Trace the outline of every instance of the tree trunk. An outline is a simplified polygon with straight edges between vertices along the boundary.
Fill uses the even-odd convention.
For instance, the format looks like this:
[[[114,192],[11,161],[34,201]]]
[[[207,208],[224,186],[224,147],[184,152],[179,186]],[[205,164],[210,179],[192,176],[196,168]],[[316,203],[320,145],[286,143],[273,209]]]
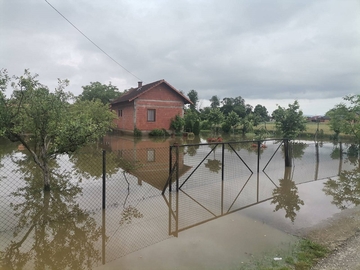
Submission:
[[[45,164],[43,173],[44,177],[44,191],[50,191],[50,176],[49,169],[47,165],[48,164]]]

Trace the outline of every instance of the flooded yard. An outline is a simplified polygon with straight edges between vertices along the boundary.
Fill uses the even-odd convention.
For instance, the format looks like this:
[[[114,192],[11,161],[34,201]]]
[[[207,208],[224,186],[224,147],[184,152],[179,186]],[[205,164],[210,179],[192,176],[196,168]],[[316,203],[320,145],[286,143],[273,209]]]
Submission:
[[[4,269],[37,269],[41,268],[60,269],[236,269],[244,262],[267,251],[287,247],[305,229],[316,225],[344,209],[360,204],[359,160],[346,155],[349,146],[343,145],[344,154],[340,155],[340,146],[329,142],[316,143],[307,141],[295,141],[292,150],[292,167],[285,168],[283,147],[280,140],[267,141],[265,146],[260,149],[249,143],[213,144],[182,142],[169,155],[169,147],[177,141],[170,139],[157,141],[149,140],[137,141],[131,138],[106,136],[101,144],[85,148],[72,156],[60,156],[53,165],[52,192],[43,194],[41,174],[24,152],[17,150],[17,145],[1,144],[0,161],[0,248],[1,264]],[[106,187],[103,198],[103,148],[105,152]]]

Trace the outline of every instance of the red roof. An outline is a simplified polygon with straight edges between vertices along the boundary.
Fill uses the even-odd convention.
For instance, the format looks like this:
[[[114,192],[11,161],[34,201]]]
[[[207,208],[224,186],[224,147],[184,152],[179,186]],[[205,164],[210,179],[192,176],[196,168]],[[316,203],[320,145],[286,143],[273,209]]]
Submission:
[[[164,83],[171,89],[179,95],[183,100],[185,105],[186,104],[192,104],[192,103],[188,98],[175,88],[163,79],[144,85],[140,87],[132,88],[127,92],[111,102],[111,104],[114,104],[124,102],[130,102],[159,85],[163,83]]]

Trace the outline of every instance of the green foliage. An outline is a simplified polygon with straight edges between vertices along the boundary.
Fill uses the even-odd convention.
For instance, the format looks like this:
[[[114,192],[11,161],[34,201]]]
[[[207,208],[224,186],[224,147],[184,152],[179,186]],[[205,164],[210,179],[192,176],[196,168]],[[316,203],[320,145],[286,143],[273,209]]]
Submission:
[[[211,125],[209,121],[207,120],[205,120],[201,122],[200,125],[200,129],[203,130],[209,130],[211,129]]]
[[[180,115],[176,115],[175,117],[171,119],[170,128],[170,129],[175,131],[176,132],[181,132],[183,129],[185,122],[184,117],[183,119]]]
[[[266,270],[289,270],[293,269],[304,270],[308,270],[317,263],[320,259],[325,257],[329,254],[329,250],[325,247],[307,239],[301,239],[298,241],[290,245],[285,249],[280,249],[272,251],[268,254],[264,254],[259,258],[253,258],[250,262],[242,264],[238,269],[247,270],[260,270],[258,269]],[[283,260],[274,261],[274,257],[279,257]]]
[[[357,144],[360,144],[360,95],[351,95],[343,98],[349,105],[342,103],[337,105],[332,109],[325,114],[330,117],[330,126],[337,136],[341,133],[344,133],[353,136],[355,139]]]
[[[188,96],[190,100],[190,102],[191,100],[193,104],[190,104],[190,108],[191,110],[195,110],[198,102],[198,95],[197,91],[193,90],[190,90],[187,95],[188,95]]]
[[[222,124],[221,128],[223,132],[228,133],[229,133],[231,129],[231,125],[227,122],[226,122],[222,123]]]
[[[142,134],[141,130],[140,130],[136,128],[134,128],[134,137],[141,137],[142,135]]]
[[[237,113],[233,111],[231,112],[230,112],[226,118],[226,120],[227,124],[231,126],[233,128],[240,123],[240,118]]]
[[[99,82],[91,82],[90,85],[83,86],[83,91],[81,95],[79,95],[78,99],[84,101],[86,100],[91,101],[98,99],[104,104],[109,104],[111,100],[116,98],[120,96],[121,94],[116,86],[112,85],[110,81],[109,85],[102,84]]]
[[[218,97],[219,96],[216,95],[212,96],[210,100],[211,104],[212,105],[210,105],[212,109],[214,109],[220,106],[220,102]]]
[[[184,116],[184,122],[185,122],[184,126],[184,130],[187,132],[193,132],[195,122],[199,120],[199,115],[197,111],[191,110],[186,110]]]
[[[224,115],[223,114],[220,110],[219,108],[213,108],[215,109],[211,109],[209,114],[208,116],[208,120],[211,124],[212,126],[216,128],[216,126],[221,124],[224,119]]]
[[[194,124],[193,131],[194,135],[198,136],[200,133],[200,129],[201,131],[200,126],[200,121],[198,120],[196,120]]]
[[[276,122],[275,124],[278,131],[280,131],[284,138],[293,139],[297,137],[301,131],[306,131],[306,120],[300,108],[299,104],[296,99],[293,104],[289,104],[287,109],[280,106],[274,111],[272,115]]]
[[[50,187],[49,176],[50,171],[48,165],[51,159],[55,159],[58,154],[69,153],[73,152],[87,143],[92,142],[96,140],[110,130],[113,120],[116,116],[110,111],[108,105],[104,105],[99,101],[78,101],[73,104],[69,102],[73,95],[64,91],[69,82],[66,80],[59,80],[57,89],[51,93],[48,88],[40,83],[37,79],[38,75],[33,75],[26,69],[24,75],[19,77],[14,76],[11,85],[13,89],[13,95],[7,99],[1,94],[0,111],[1,134],[12,141],[16,141],[21,142],[30,153],[35,162],[43,172],[44,180],[44,189],[49,191]],[[12,79],[3,70],[0,75],[1,88],[2,92],[7,88]]]
[[[159,129],[153,129],[149,134],[149,136],[157,137],[164,136],[166,135],[164,131],[165,130]]]
[[[254,110],[254,114],[258,116],[259,117],[261,122],[264,122],[269,121],[269,117],[268,112],[265,106],[263,106],[259,104],[255,106]]]

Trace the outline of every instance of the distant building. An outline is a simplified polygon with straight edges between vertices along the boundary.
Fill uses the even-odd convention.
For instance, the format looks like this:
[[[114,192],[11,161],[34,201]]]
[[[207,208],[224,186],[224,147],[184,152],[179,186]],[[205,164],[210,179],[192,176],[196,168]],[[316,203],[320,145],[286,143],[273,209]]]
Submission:
[[[330,118],[326,116],[314,116],[306,118],[309,120],[307,121],[314,122],[326,122],[330,121]]]
[[[154,129],[162,129],[169,130],[170,128],[171,119],[178,115],[182,117],[184,113],[183,109],[185,104],[192,104],[192,102],[184,95],[164,80],[160,80],[144,85],[140,81],[137,88],[133,88],[118,98],[111,102],[111,109],[115,111],[118,117],[115,121],[117,130],[121,131],[128,134],[132,134],[135,128],[144,133],[148,133]]]

